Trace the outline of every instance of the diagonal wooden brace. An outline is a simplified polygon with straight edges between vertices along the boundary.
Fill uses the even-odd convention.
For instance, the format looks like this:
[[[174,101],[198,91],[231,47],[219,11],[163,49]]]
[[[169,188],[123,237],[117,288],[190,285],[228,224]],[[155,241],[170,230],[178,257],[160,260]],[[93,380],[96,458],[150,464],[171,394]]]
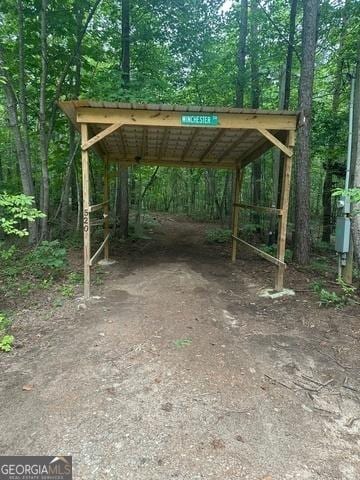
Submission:
[[[123,122],[115,123],[106,128],[83,144],[82,143],[81,147],[84,152],[86,150],[95,144],[99,141],[103,139],[107,136],[114,132],[118,129],[123,125]]]
[[[257,130],[272,143],[276,146],[288,157],[292,157],[293,153],[292,149],[291,149],[286,146],[271,133],[268,130],[259,128]]]

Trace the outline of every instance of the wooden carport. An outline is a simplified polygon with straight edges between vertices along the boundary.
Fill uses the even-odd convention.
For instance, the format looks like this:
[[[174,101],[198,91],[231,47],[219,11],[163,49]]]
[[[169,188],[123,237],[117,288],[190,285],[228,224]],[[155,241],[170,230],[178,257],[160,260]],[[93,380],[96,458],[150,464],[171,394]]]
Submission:
[[[149,165],[179,167],[231,169],[235,171],[233,192],[232,245],[232,261],[235,262],[238,242],[276,265],[275,288],[280,291],[283,287],[286,232],[292,160],[297,120],[297,113],[286,111],[249,110],[234,108],[207,107],[97,102],[83,100],[60,102],[59,106],[81,133],[83,202],[84,262],[84,299],[90,298],[90,270],[103,250],[105,259],[109,260],[109,241],[110,237],[109,216],[109,162],[117,162],[124,166],[137,165]],[[283,159],[281,196],[279,208],[245,204],[241,202],[241,188],[245,167],[275,145],[281,150]],[[279,215],[277,250],[276,258],[270,255],[239,238],[239,212],[241,208]],[[89,149],[93,149],[104,162],[105,166],[103,202],[97,205],[90,205],[89,184]],[[90,213],[103,209],[104,219],[104,240],[95,253],[91,255],[91,230]]]

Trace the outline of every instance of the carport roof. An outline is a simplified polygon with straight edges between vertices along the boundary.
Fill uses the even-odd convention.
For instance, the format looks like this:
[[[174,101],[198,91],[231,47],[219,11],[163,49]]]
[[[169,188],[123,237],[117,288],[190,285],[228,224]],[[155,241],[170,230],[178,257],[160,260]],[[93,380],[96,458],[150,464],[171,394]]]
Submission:
[[[76,128],[80,129],[80,124],[87,124],[89,140],[82,143],[82,149],[94,148],[101,158],[127,165],[137,164],[144,165],[158,165],[183,167],[230,168],[242,167],[256,159],[270,148],[275,145],[287,154],[291,153],[283,142],[287,137],[287,132],[296,130],[297,120],[297,113],[288,111],[275,111],[217,107],[101,102],[79,100],[59,102],[60,107]]]

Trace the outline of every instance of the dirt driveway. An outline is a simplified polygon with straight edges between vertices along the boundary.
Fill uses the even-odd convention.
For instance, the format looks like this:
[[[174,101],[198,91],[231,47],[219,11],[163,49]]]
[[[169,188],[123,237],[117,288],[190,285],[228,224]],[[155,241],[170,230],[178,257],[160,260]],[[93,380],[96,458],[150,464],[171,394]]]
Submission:
[[[204,244],[204,226],[161,216],[153,238],[116,251],[118,262],[103,273],[104,283],[92,289],[97,296],[85,309],[80,298],[55,309],[51,299],[19,312],[14,327],[20,348],[8,355],[1,355],[0,400],[0,454],[73,454],[74,479],[205,480],[283,480],[287,479],[360,480],[360,321],[355,311],[324,309],[317,306],[305,275],[289,270],[287,284],[298,291],[296,296],[277,300],[259,298],[258,291],[271,285],[273,270],[266,262],[242,252],[236,266],[229,263],[229,252],[220,247]]]

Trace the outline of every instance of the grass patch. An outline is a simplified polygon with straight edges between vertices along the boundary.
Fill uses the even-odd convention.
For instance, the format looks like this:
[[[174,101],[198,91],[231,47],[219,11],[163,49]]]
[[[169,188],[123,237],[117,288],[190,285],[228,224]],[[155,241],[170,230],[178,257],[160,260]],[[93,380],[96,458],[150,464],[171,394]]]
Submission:
[[[230,240],[232,235],[232,231],[228,229],[216,228],[212,228],[214,229],[210,229],[206,230],[206,241],[209,243],[213,243],[222,244],[226,243]]]

